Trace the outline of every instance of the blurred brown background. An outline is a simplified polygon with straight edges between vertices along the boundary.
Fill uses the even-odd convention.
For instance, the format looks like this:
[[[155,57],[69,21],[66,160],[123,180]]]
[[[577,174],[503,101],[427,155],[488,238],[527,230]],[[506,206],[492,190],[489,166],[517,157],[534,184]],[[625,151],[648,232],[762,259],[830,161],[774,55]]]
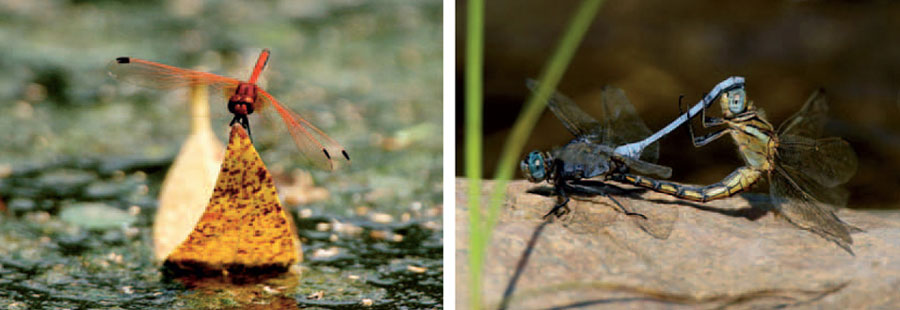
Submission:
[[[660,129],[676,116],[678,95],[685,94],[685,102],[692,105],[718,82],[732,75],[746,76],[748,97],[765,110],[769,120],[776,127],[799,108],[816,88],[824,86],[831,100],[831,120],[827,126],[827,135],[840,136],[851,142],[859,157],[859,171],[847,186],[852,194],[849,206],[853,208],[899,208],[900,203],[900,122],[895,121],[900,115],[900,3],[881,1],[606,1],[584,39],[558,88],[595,116],[590,107],[598,97],[600,87],[609,84],[623,89],[651,130]],[[526,78],[536,78],[580,1],[487,0],[485,38],[485,177],[492,176],[498,156],[511,126],[529,93],[524,84]],[[660,163],[674,168],[673,181],[704,184],[718,181],[742,163],[731,140],[727,137],[697,150],[691,144],[684,127],[661,140]],[[457,175],[464,175],[463,146],[463,89],[466,2],[457,1]],[[566,143],[572,137],[549,112],[545,112],[523,151],[546,149]],[[695,118],[695,131],[705,133]]]

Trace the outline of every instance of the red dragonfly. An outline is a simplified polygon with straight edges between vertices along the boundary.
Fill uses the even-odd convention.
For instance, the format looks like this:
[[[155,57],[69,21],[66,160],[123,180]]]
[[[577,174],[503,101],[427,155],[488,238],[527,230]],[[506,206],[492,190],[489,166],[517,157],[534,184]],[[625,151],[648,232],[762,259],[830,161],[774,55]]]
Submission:
[[[210,73],[180,68],[131,57],[118,57],[109,67],[110,74],[116,78],[142,86],[160,89],[170,89],[189,86],[210,86],[230,96],[228,100],[228,109],[234,116],[229,125],[240,124],[250,133],[250,128],[248,116],[256,111],[272,111],[271,105],[283,121],[304,158],[312,165],[327,170],[332,170],[344,163],[344,159],[348,165],[350,161],[349,155],[341,145],[299,115],[280,104],[273,96],[255,84],[268,61],[271,52],[267,49],[263,49],[247,82]],[[338,163],[332,158],[332,154],[342,154],[343,159],[337,158]]]

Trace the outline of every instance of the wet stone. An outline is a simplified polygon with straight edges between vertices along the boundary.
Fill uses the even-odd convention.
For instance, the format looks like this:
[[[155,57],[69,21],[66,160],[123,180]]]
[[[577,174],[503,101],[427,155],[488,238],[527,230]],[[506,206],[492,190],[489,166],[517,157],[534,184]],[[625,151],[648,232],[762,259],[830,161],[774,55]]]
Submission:
[[[38,188],[33,186],[33,184],[29,184],[32,186],[22,186],[12,185],[7,188],[5,188],[1,194],[6,197],[34,198],[38,198],[43,195],[41,195],[41,190]]]
[[[108,245],[119,245],[124,244],[127,239],[123,231],[121,230],[106,230],[100,238],[102,242]]]
[[[98,181],[90,184],[84,191],[84,198],[96,200],[103,199],[112,199],[127,195],[135,190],[136,186],[133,182],[103,181]]]
[[[36,204],[34,200],[21,198],[17,198],[10,200],[7,204],[8,209],[15,214],[20,214],[31,211],[35,210],[37,204]]]
[[[96,173],[88,172],[79,170],[63,169],[42,174],[35,182],[38,188],[41,188],[43,193],[47,195],[59,197],[72,196],[81,192],[81,190],[91,182],[97,179]]]
[[[78,203],[64,207],[59,216],[63,221],[86,229],[95,230],[105,230],[125,227],[135,222],[136,218],[127,212],[102,203]]]
[[[163,156],[149,157],[117,158],[112,158],[104,159],[97,169],[97,171],[104,175],[111,175],[118,171],[128,172],[141,171],[148,173],[164,172],[168,169],[175,157],[175,152]]]
[[[85,231],[82,230],[74,234],[68,234],[59,236],[55,239],[56,243],[62,252],[69,255],[78,255],[92,247],[93,243],[91,239],[89,239],[90,235]]]

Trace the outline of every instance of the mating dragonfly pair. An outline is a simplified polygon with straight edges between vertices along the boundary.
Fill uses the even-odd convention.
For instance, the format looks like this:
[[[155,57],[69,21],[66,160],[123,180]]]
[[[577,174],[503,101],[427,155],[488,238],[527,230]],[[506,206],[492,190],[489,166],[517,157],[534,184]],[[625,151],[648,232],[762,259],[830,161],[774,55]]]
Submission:
[[[604,114],[599,121],[586,114],[573,101],[558,93],[552,94],[547,106],[575,137],[566,145],[548,152],[532,151],[520,164],[523,173],[532,182],[548,181],[553,184],[559,201],[546,216],[560,216],[567,212],[568,194],[582,186],[579,180],[598,177],[642,187],[683,199],[702,202],[729,197],[748,190],[765,175],[768,179],[770,199],[776,210],[793,224],[830,240],[852,254],[850,231],[858,229],[841,221],[835,214],[835,208],[846,205],[848,193],[839,187],[856,173],[857,157],[847,142],[837,137],[821,138],[828,108],[824,93],[821,89],[813,93],[802,108],[777,129],[766,120],[763,113],[747,100],[742,77],[732,77],[720,83],[697,104],[666,127],[653,134],[638,116],[621,89],[608,87],[603,90],[601,103]],[[695,137],[692,128],[688,125],[694,147],[700,147],[728,134],[733,138],[746,165],[738,168],[720,182],[702,187],[682,185],[662,180],[671,176],[671,168],[654,164],[659,155],[656,141],[698,114],[702,114],[703,127],[723,127],[702,137]],[[705,112],[717,98],[722,110],[722,118],[707,117]],[[624,210],[619,202],[605,193],[617,205]],[[529,87],[535,89],[535,82],[529,81]]]
[[[211,87],[228,97],[227,109],[234,115],[229,125],[240,124],[250,134],[250,125],[248,116],[257,111],[268,114],[275,113],[280,117],[301,153],[301,157],[310,165],[321,169],[332,170],[350,162],[350,157],[341,145],[302,117],[281,104],[270,94],[256,84],[260,74],[269,61],[270,52],[267,48],[262,50],[248,80],[243,81],[210,73],[180,68],[132,57],[119,57],[108,66],[109,74],[115,78],[141,86],[162,89],[171,89],[190,86]],[[342,156],[334,159],[331,154]]]

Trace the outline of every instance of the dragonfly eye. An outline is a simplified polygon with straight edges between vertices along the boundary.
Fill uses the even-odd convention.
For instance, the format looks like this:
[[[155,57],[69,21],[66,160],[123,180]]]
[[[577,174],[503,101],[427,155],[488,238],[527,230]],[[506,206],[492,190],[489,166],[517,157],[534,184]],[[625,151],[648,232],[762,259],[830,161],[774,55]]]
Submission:
[[[520,168],[525,176],[532,182],[539,182],[546,179],[546,170],[544,162],[544,158],[540,152],[536,151],[531,151],[527,156],[525,160],[520,163]]]
[[[727,93],[727,97],[729,102],[728,105],[729,111],[736,114],[744,112],[746,108],[746,92],[742,89],[737,89]]]

